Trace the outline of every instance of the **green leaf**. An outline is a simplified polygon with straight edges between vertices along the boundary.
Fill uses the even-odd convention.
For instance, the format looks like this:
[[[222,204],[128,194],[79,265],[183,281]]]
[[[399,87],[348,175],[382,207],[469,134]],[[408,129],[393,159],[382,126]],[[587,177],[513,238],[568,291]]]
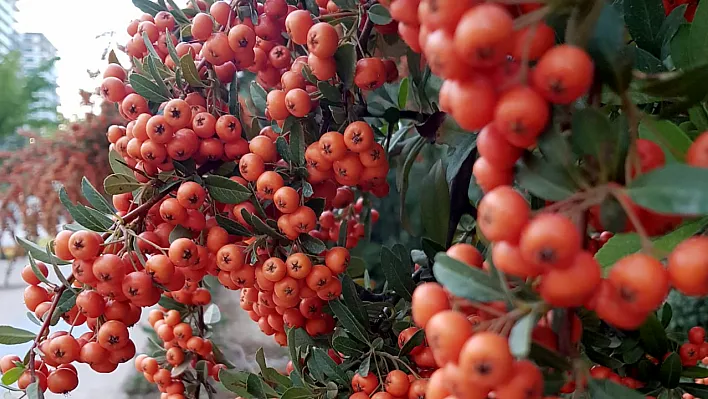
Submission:
[[[49,286],[53,285],[52,284],[44,275],[39,268],[35,261],[34,257],[33,257],[31,252],[28,252],[27,254],[31,269],[39,281],[48,285]],[[46,250],[45,253],[46,255]]]
[[[611,157],[617,145],[617,136],[612,128],[610,121],[605,114],[594,108],[586,108],[577,112],[573,115],[572,128],[572,134],[570,137],[570,142],[575,153],[579,155],[587,155],[592,157],[596,160],[601,172],[601,177],[602,181],[606,181],[609,177],[609,171],[605,168],[615,162]]]
[[[337,73],[344,85],[345,90],[351,88],[354,80],[354,76],[356,60],[356,52],[354,44],[342,44],[337,50],[334,56],[337,68]]]
[[[356,288],[356,284],[348,274],[342,276],[342,294],[343,300],[346,306],[352,313],[357,320],[366,328],[368,328],[369,324],[368,316],[363,304],[359,296]],[[351,267],[351,264],[347,267]]]
[[[420,136],[410,142],[411,148],[407,151],[408,145],[405,146],[403,152],[406,156],[405,160],[402,167],[397,168],[396,173],[396,184],[399,191],[399,199],[400,203],[399,212],[399,218],[401,221],[404,228],[409,231],[411,230],[408,219],[408,215],[405,208],[406,202],[406,196],[409,184],[409,180],[410,172],[418,155],[428,141],[424,137]]]
[[[155,49],[147,34],[147,32],[143,31],[142,36],[144,43],[148,51],[148,55],[143,59],[144,64],[143,65],[147,67],[148,72],[149,72],[153,79],[161,88],[165,86],[165,93],[167,91],[164,82],[162,82],[155,63],[155,59],[160,59],[159,55]]]
[[[180,58],[179,66],[180,65],[184,78],[190,86],[199,88],[200,87],[206,87],[202,81],[191,54],[189,52]]]
[[[519,319],[511,330],[509,337],[509,346],[512,354],[518,358],[527,358],[531,349],[531,334],[535,326],[539,316],[534,312],[532,312]]]
[[[692,106],[688,111],[690,121],[695,127],[697,129],[702,132],[708,130],[708,111],[702,103]],[[683,134],[683,129],[680,128]]]
[[[57,307],[55,311],[51,316],[51,320],[50,321],[51,325],[56,325],[61,315],[67,312],[75,306],[76,300],[76,293],[72,290],[66,288],[62,294],[59,300]]]
[[[646,50],[655,55],[660,55],[662,43],[660,33],[665,18],[664,13],[664,8],[661,0],[623,0],[624,12],[624,19],[630,34],[639,47]]]
[[[686,69],[692,66],[693,62],[692,55],[690,49],[690,24],[686,23],[681,23],[670,42],[668,47],[670,48],[670,55],[674,65],[681,69]],[[683,12],[681,15],[683,21]]]
[[[239,223],[224,216],[218,213],[215,217],[218,225],[226,230],[230,234],[247,237],[249,237],[253,235],[249,230]]]
[[[72,263],[60,259],[53,255],[51,256],[47,255],[45,249],[34,243],[19,236],[14,236],[18,244],[23,247],[23,249],[32,255],[34,259],[41,261],[48,264],[55,263],[59,265],[66,265]]]
[[[322,348],[313,348],[311,357],[308,362],[310,369],[313,373],[322,374],[328,377],[329,380],[334,380],[343,385],[350,383],[350,379],[348,382],[347,376],[338,368],[336,364]],[[320,382],[325,382],[323,378]]]
[[[595,255],[596,259],[605,270],[612,265],[622,257],[635,253],[641,250],[641,243],[639,237],[636,233],[615,234]],[[708,216],[700,219],[684,223],[673,231],[669,233],[652,240],[656,250],[661,253],[666,253],[670,252],[681,242],[694,235],[708,225]]]
[[[660,369],[660,380],[663,386],[667,388],[674,388],[678,386],[680,381],[682,370],[682,365],[680,356],[676,352],[672,352],[662,363]]]
[[[703,378],[708,378],[708,368],[695,366],[693,367],[687,367],[682,370],[681,377],[686,378],[694,379]]]
[[[293,387],[286,390],[279,399],[309,399],[313,397],[313,393],[306,388],[302,387]]]
[[[438,282],[445,286],[447,290],[454,295],[463,297],[473,301],[486,302],[504,299],[505,297],[499,285],[499,281],[491,276],[486,272],[480,269],[469,266],[450,257],[443,253],[438,253],[435,257],[435,263],[433,267],[433,273]]]
[[[301,248],[307,252],[314,255],[318,255],[327,249],[326,245],[320,240],[307,234],[302,233],[304,234],[300,234],[299,239]]]
[[[97,232],[104,232],[112,227],[113,221],[105,215],[99,212],[80,204],[74,205],[72,201],[68,198],[68,194],[63,186],[59,191],[59,198],[61,203],[65,206],[67,210],[76,222],[88,229]]]
[[[362,360],[356,373],[364,377],[368,376],[370,370],[372,354],[368,353]]]
[[[707,2],[699,2],[690,30],[690,50],[695,64],[700,64],[708,62],[708,5],[704,4]]]
[[[150,101],[159,103],[170,100],[167,96],[155,82],[144,76],[134,72],[130,74],[129,80],[131,85],[135,92]]]
[[[178,54],[174,43],[172,40],[172,35],[168,34],[166,34],[165,39],[168,52],[169,55],[175,65],[176,66],[180,66],[180,59]],[[175,67],[176,71],[179,69]]]
[[[115,150],[111,150],[109,154],[109,161],[112,171],[117,174],[122,174],[133,177],[133,170],[128,167],[125,162],[121,155]]]
[[[292,155],[288,144],[284,137],[279,136],[275,142],[278,153],[284,161],[288,163],[292,161]]]
[[[15,345],[20,344],[34,340],[36,338],[36,334],[32,333],[32,332],[10,326],[0,326],[0,344],[7,345]]]
[[[349,338],[340,335],[334,338],[332,344],[333,349],[342,354],[349,357],[357,357],[364,353],[365,350],[367,349],[365,345],[358,342]]]
[[[685,3],[672,10],[670,14],[665,18],[658,35],[658,39],[661,40],[661,59],[666,59],[671,54],[673,59],[674,55],[670,53],[670,46],[673,38],[679,29],[682,23],[685,23],[685,19],[684,15],[687,7]]]
[[[411,275],[412,271],[408,262],[404,262],[396,256],[392,250],[384,246],[381,249],[381,265],[383,272],[390,287],[399,295],[406,300],[411,301],[413,291],[415,288],[415,284],[412,279]]]
[[[635,179],[627,188],[627,193],[635,203],[643,207],[662,213],[680,215],[699,215],[708,214],[708,169],[694,167],[683,164],[669,164],[662,168],[654,170]]]
[[[641,48],[634,46],[629,47],[634,51],[633,56],[635,63],[635,69],[645,73],[658,73],[666,71],[666,68],[660,59],[653,55],[649,52]]]
[[[212,325],[218,323],[221,319],[221,313],[219,307],[215,303],[211,303],[204,311],[203,320],[208,325]]]
[[[304,133],[302,126],[298,121],[292,124],[290,131],[290,140],[289,145],[293,163],[297,166],[301,166],[305,165],[305,152],[307,144],[305,140]]]
[[[673,315],[673,311],[671,305],[667,302],[662,306],[660,315],[661,319],[661,323],[664,328],[667,328],[669,325]]]
[[[676,161],[683,162],[686,154],[692,143],[691,139],[688,137],[684,131],[670,121],[666,120],[655,120],[645,117],[639,127],[639,137],[650,140],[661,146],[664,151],[665,156],[668,161]]]
[[[347,275],[353,278],[357,278],[362,277],[366,268],[366,261],[359,257],[351,257],[349,264],[346,271]]]
[[[28,386],[27,387],[25,391],[27,399],[44,399],[44,395],[42,390],[41,390],[39,385],[39,381],[35,381]]]
[[[668,339],[664,327],[655,315],[651,313],[639,330],[639,341],[643,348],[650,354],[655,357],[660,358],[664,356],[668,349]]]
[[[104,189],[108,194],[115,195],[132,192],[140,188],[143,184],[138,183],[132,175],[116,174],[111,174],[104,179]]]
[[[182,304],[171,298],[166,296],[162,296],[159,301],[158,304],[166,309],[171,310],[177,310],[182,311],[186,309],[185,305]]]
[[[299,348],[303,346],[307,347],[314,345],[314,342],[304,329],[300,328],[291,328],[286,332],[289,353],[294,369],[298,372],[302,372],[302,366],[300,362]]]
[[[334,86],[325,81],[320,81],[316,84],[318,89],[326,99],[332,102],[337,103],[341,102],[341,94],[339,90]]]
[[[344,303],[339,300],[329,302],[329,306],[346,331],[361,342],[368,343],[368,335],[364,327],[357,319],[351,311]]]
[[[261,379],[258,375],[250,373],[247,378],[247,385],[246,383],[247,391],[254,397],[260,399],[267,399],[266,391],[266,387]]]
[[[390,13],[386,8],[379,4],[375,4],[369,8],[368,13],[369,18],[374,24],[379,25],[385,25],[389,24],[392,20]]]
[[[400,85],[398,95],[398,106],[401,110],[405,109],[407,103],[408,95],[410,87],[410,81],[407,76],[400,81]],[[380,5],[377,4],[373,7],[380,6]]]
[[[14,384],[19,378],[26,369],[23,367],[15,367],[8,370],[2,374],[2,378],[1,380],[3,384],[10,385]]]
[[[423,228],[427,236],[437,242],[442,243],[446,242],[449,222],[450,206],[450,195],[444,167],[441,159],[433,165],[430,171],[422,180],[421,186],[426,188],[420,194],[421,217]]]
[[[422,344],[425,340],[425,334],[424,329],[418,329],[414,334],[400,349],[399,356],[407,355],[415,348]]]
[[[259,114],[264,114],[266,108],[267,100],[267,92],[257,82],[253,81],[250,86],[251,99],[255,107]]]
[[[252,194],[249,189],[237,182],[225,177],[216,175],[208,175],[205,179],[205,183],[208,193],[215,200],[227,204],[239,204],[249,199]]]
[[[152,1],[148,0],[132,0],[133,5],[142,11],[149,14],[154,17],[158,12],[163,11],[167,11],[167,9],[156,3]]]
[[[553,201],[560,201],[565,199],[572,195],[576,189],[575,185],[566,172],[565,168],[559,165],[552,164],[541,158],[529,154],[519,165],[516,178],[520,186],[540,198]]]
[[[625,24],[617,9],[607,2],[602,9],[587,47],[587,51],[595,61],[596,75],[616,92],[623,92],[628,88],[632,75],[632,63],[631,50],[625,43]]]
[[[591,399],[644,399],[645,395],[637,391],[615,383],[607,379],[597,380],[599,379],[590,379],[588,389]]]
[[[319,7],[316,1],[314,0],[304,0],[304,4],[306,8],[313,16],[318,17],[319,15]]]
[[[82,192],[87,201],[92,205],[95,209],[107,214],[112,214],[115,212],[115,208],[106,199],[106,198],[97,191],[86,177],[83,177],[81,183]]]
[[[222,386],[227,390],[243,396],[243,393],[247,392],[245,387],[248,377],[250,373],[242,371],[238,371],[226,369],[221,369],[219,372],[219,379]],[[246,397],[251,395],[245,394]]]
[[[708,398],[708,386],[702,384],[688,383],[683,383],[678,386],[686,392],[698,398],[703,399]]]

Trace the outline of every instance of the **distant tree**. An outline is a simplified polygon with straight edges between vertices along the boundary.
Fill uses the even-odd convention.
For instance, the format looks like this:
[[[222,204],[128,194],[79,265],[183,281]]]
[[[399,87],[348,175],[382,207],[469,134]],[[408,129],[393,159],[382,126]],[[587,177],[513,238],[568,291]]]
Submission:
[[[46,79],[46,72],[50,70],[57,59],[51,59],[41,64],[37,69],[23,71],[19,52],[11,52],[0,57],[0,87],[4,88],[0,94],[0,139],[4,142],[9,138],[12,142],[17,141],[10,138],[20,127],[26,127],[33,130],[55,126],[57,121],[36,117],[38,111],[48,110],[56,112],[56,110],[41,105],[40,99],[41,93],[54,87],[54,83]]]

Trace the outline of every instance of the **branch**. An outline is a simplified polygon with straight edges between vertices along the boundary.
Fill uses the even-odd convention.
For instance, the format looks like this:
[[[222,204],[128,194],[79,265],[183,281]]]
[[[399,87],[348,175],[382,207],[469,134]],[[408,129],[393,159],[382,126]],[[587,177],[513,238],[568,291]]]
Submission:
[[[358,39],[359,45],[357,48],[357,52],[360,53],[365,50],[368,53],[367,47],[368,49],[368,41],[373,29],[374,25],[370,18],[368,18],[360,35]],[[366,55],[362,54],[358,54],[361,59]]]

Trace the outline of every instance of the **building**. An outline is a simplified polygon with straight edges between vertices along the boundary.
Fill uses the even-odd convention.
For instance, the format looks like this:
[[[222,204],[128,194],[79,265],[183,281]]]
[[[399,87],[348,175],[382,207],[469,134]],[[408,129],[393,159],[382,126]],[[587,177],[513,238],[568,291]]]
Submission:
[[[57,57],[57,50],[47,38],[41,33],[23,33],[20,37],[18,46],[21,51],[21,58],[24,71],[32,70],[38,68],[46,62]],[[56,66],[52,66],[44,75],[47,80],[52,83],[51,87],[40,93],[38,101],[32,106],[36,110],[33,115],[34,119],[44,120],[56,122],[58,117],[56,110],[59,104],[59,97],[57,93],[57,73]]]
[[[0,0],[0,55],[3,55],[16,48],[18,35],[16,28],[16,14],[18,10],[16,6],[16,0]]]

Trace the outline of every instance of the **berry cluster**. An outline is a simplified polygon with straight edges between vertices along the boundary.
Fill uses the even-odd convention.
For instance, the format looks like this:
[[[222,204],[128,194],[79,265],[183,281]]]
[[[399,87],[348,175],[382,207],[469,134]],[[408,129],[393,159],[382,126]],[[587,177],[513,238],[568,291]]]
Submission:
[[[333,210],[329,211],[324,211],[319,218],[319,229],[309,233],[317,238],[324,240],[337,241],[342,227],[342,223],[345,223],[346,229],[346,238],[345,247],[349,249],[355,248],[359,240],[364,237],[366,231],[362,213],[363,209],[363,198],[359,198],[354,204],[354,194],[349,188],[339,188],[333,202]],[[370,223],[376,223],[379,217],[378,211],[371,208],[370,219]]]

